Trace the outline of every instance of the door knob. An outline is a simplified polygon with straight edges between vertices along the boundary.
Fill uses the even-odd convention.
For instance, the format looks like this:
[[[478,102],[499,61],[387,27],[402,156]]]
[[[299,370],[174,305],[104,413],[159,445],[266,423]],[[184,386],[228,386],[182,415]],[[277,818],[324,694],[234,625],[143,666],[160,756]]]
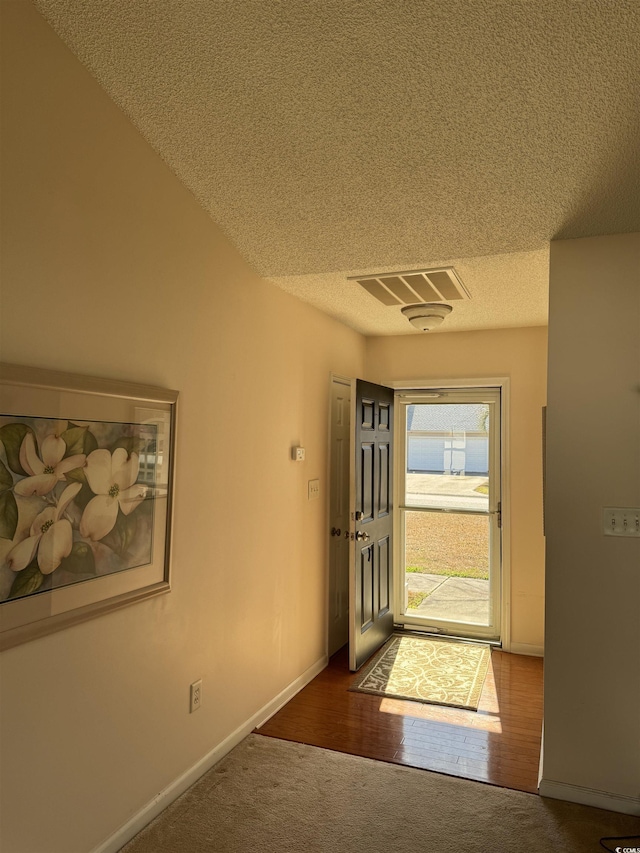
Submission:
[[[363,531],[360,531],[356,532],[355,537],[356,541],[369,541],[370,537],[370,533]]]
[[[331,535],[334,536],[340,536],[341,534],[341,529],[339,528],[332,527],[331,530]]]

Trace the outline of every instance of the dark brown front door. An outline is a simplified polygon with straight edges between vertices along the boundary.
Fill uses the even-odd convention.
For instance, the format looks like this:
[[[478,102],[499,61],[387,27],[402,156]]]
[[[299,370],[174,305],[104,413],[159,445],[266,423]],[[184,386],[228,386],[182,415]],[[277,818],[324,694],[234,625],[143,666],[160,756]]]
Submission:
[[[392,389],[356,379],[355,396],[354,487],[352,501],[350,580],[350,668],[357,671],[393,632],[393,406],[394,394]]]

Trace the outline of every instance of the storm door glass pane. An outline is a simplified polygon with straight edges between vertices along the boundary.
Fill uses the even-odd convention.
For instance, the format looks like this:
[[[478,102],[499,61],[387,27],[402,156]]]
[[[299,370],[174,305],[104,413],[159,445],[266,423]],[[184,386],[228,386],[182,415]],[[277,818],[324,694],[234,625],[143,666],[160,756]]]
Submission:
[[[407,510],[404,515],[405,531],[406,614],[424,619],[482,625],[491,625],[489,576],[490,517],[486,515],[415,511]]]
[[[409,404],[407,410],[405,506],[427,507],[441,509],[486,512],[489,508],[489,406],[482,403]]]
[[[491,538],[491,518],[489,514],[490,462],[490,405],[482,402],[439,402],[408,404],[406,418],[406,460],[404,504],[405,614],[435,625],[450,624],[488,626],[492,624],[490,580]]]

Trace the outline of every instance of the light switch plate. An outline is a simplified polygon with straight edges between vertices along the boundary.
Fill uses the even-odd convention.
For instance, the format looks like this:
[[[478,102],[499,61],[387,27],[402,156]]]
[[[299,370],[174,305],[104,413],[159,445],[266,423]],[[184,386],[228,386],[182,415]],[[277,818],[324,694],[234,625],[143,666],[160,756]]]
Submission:
[[[318,499],[320,495],[320,484],[319,479],[308,480],[308,500]]]
[[[603,532],[605,536],[640,537],[640,508],[634,508],[606,507],[603,511]]]

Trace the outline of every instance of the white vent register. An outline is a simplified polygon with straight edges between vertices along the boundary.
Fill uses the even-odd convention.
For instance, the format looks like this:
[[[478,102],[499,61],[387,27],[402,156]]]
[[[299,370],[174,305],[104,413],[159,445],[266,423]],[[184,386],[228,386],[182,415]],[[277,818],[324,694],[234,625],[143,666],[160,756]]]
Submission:
[[[385,305],[389,306],[419,303],[447,302],[459,300],[470,300],[470,295],[453,267],[438,268],[400,272],[393,272],[362,276],[354,276],[347,279],[355,281],[372,296]]]

